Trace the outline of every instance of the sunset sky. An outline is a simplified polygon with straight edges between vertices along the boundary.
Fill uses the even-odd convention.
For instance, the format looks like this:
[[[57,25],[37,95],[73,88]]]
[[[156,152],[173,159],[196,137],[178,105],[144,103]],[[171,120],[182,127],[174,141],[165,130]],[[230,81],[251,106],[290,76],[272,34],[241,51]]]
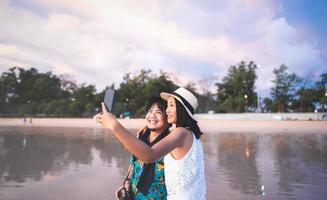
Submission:
[[[170,73],[176,83],[182,86],[191,81],[196,83],[199,91],[216,89],[214,83],[219,82],[225,76],[230,65],[234,65],[243,60],[247,62],[252,60],[260,66],[257,84],[260,93],[269,95],[269,89],[272,85],[273,69],[284,63],[289,67],[289,71],[314,81],[322,73],[327,73],[327,1],[323,0],[227,0],[129,0],[63,0],[59,1],[49,0],[0,0],[0,73],[14,66],[26,68],[35,67],[41,72],[51,71],[57,75],[67,73],[73,76],[77,83],[93,83],[100,92],[105,86],[116,82],[116,86],[123,81],[123,75],[129,72],[136,74],[142,69],[149,69],[158,74],[160,70]]]

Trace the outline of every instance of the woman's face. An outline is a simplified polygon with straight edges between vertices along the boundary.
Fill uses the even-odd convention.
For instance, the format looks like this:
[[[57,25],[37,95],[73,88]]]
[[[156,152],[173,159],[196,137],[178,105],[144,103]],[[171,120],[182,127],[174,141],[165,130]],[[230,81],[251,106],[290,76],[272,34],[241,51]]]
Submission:
[[[169,124],[176,123],[177,119],[176,114],[176,103],[174,97],[170,96],[167,100],[167,107],[166,111],[167,115],[167,120]]]
[[[160,130],[165,128],[167,124],[167,121],[165,113],[163,113],[157,105],[158,104],[155,104],[151,106],[147,113],[145,119],[146,117],[146,124],[149,129],[154,130]]]

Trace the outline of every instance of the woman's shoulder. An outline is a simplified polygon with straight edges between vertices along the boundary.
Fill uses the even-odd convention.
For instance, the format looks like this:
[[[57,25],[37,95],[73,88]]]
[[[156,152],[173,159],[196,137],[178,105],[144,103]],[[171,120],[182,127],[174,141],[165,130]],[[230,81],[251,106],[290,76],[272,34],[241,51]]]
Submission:
[[[176,134],[177,134],[185,136],[189,134],[190,133],[192,132],[188,129],[184,127],[176,127],[175,129],[170,132]]]

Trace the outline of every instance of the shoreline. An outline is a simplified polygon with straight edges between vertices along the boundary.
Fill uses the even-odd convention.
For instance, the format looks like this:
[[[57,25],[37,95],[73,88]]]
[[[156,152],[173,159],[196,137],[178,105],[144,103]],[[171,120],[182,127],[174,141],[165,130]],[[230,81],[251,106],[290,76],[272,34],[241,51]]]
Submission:
[[[223,132],[239,133],[240,132],[269,133],[300,133],[304,134],[306,133],[327,134],[327,121],[288,121],[254,120],[229,120],[207,119],[199,119],[198,122],[200,129],[204,132],[216,133]],[[90,118],[32,118],[32,122],[31,124],[28,117],[26,120],[25,126],[22,118],[0,118],[0,127],[18,127],[60,127],[83,128],[95,128],[100,126],[94,119]],[[145,119],[118,119],[119,122],[128,129],[138,129],[142,128],[145,124]]]

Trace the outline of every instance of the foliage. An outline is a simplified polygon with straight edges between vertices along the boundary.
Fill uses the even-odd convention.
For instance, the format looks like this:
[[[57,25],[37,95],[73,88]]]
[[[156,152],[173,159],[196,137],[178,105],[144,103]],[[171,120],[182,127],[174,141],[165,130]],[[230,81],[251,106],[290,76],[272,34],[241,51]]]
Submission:
[[[238,64],[238,65],[230,67],[227,76],[223,77],[222,83],[215,83],[218,88],[217,94],[218,94],[219,107],[218,109],[223,112],[243,112],[256,105],[256,94],[254,91],[254,84],[256,79],[256,75],[255,70],[257,67],[255,63],[251,62],[247,63],[243,61]]]
[[[316,82],[316,86],[315,90],[316,94],[315,96],[317,99],[318,104],[322,105],[321,106],[321,111],[324,112],[325,112],[326,107],[327,103],[327,73],[324,73],[320,75],[320,80]]]
[[[13,67],[8,70],[8,72],[2,72],[0,79],[0,92],[1,96],[0,100],[1,104],[0,109],[0,114],[10,116],[23,116],[27,115],[50,116],[77,116],[90,115],[93,111],[95,100],[95,86],[82,84],[82,87],[77,87],[74,81],[68,79],[64,76],[60,77],[54,75],[50,72],[42,73],[38,72],[36,68],[25,69],[17,67]]]
[[[75,82],[69,75],[62,75],[58,77],[50,72],[44,73],[38,72],[35,68],[25,69],[17,67],[13,67],[6,72],[2,73],[0,79],[0,92],[1,96],[0,115],[5,116],[24,116],[28,115],[39,116],[57,116],[62,117],[66,116],[77,117],[89,117],[100,111],[105,92],[109,88],[115,89],[114,83],[99,93],[96,92],[95,85],[88,85],[84,83],[78,86]],[[115,102],[113,112],[118,116],[125,112],[129,112],[135,117],[142,117],[146,112],[145,108],[151,96],[159,96],[160,92],[165,91],[171,91],[179,87],[173,83],[167,73],[162,72],[158,75],[152,73],[151,70],[141,70],[139,74],[133,76],[128,72],[124,77],[124,81],[120,84],[120,88],[116,89]],[[196,94],[200,97],[202,95]]]
[[[127,73],[124,77],[124,81],[120,84],[120,88],[117,91],[117,95],[115,101],[118,105],[114,111],[117,115],[118,114],[129,111],[136,117],[143,116],[146,112],[145,108],[147,103],[151,96],[159,96],[160,92],[165,91],[171,91],[178,87],[169,80],[169,76],[163,72],[158,76],[152,73],[151,70],[141,70],[140,74],[131,77],[130,73]]]
[[[108,88],[115,89],[116,93],[114,103],[113,112],[117,117],[127,113],[132,117],[143,117],[146,112],[146,106],[151,96],[159,96],[160,92],[165,91],[172,91],[179,87],[171,79],[170,75],[162,71],[158,75],[149,70],[143,69],[137,74],[126,73],[117,89],[113,83],[97,94],[95,85],[84,83],[78,86],[75,80],[68,74],[57,76],[50,72],[42,73],[34,68],[26,69],[18,67],[12,67],[7,71],[2,73],[0,77],[0,116],[28,116],[30,115],[44,117],[48,116],[53,117],[90,117],[101,110],[101,103],[103,100],[105,92]],[[256,71],[257,65],[253,62],[240,62],[239,64],[230,67],[227,75],[223,78],[222,82],[216,83],[217,89],[217,94],[213,94],[207,91],[205,94],[199,94],[196,89],[196,83],[190,82],[184,87],[193,92],[198,99],[199,105],[196,113],[206,113],[211,110],[218,112],[250,112],[255,110],[257,103],[257,95],[255,91]],[[287,72],[287,66],[283,65],[273,71],[276,78],[273,81],[274,85],[271,89],[271,98],[267,97],[263,100],[265,112],[312,112],[318,109],[324,112],[327,102],[326,90],[327,84],[327,73],[321,74],[320,79],[313,85],[307,87],[296,74]]]
[[[275,78],[272,82],[276,85],[271,89],[271,95],[275,105],[273,111],[284,112],[289,111],[292,105],[292,102],[295,96],[296,92],[295,88],[296,84],[300,82],[299,78],[296,74],[287,72],[288,67],[286,65],[282,64],[278,69],[274,69],[273,72],[275,76]]]

